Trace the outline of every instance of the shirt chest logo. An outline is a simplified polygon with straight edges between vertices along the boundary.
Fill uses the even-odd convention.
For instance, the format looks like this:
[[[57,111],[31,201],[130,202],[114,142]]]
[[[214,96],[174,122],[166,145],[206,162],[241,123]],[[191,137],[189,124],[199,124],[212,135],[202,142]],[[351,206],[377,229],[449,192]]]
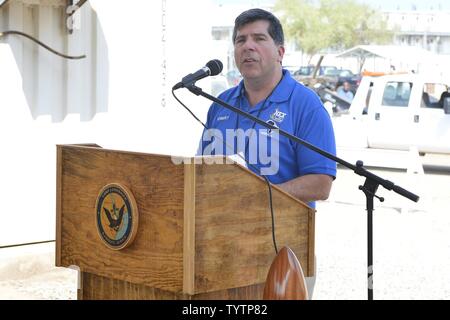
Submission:
[[[287,114],[287,113],[282,112],[277,109],[279,108],[276,108],[274,113],[270,115],[270,119],[271,119],[276,122],[279,123],[283,122],[284,119]]]

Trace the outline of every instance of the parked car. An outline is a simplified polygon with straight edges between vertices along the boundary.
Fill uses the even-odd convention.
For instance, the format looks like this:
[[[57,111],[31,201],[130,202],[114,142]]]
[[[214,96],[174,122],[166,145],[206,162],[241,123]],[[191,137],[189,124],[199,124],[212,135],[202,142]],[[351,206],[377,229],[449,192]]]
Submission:
[[[331,90],[335,90],[334,83],[330,85],[330,78],[324,74],[330,73],[334,70],[337,70],[337,67],[333,66],[320,66],[315,76],[313,75],[316,66],[303,66],[293,74],[293,78],[307,87],[314,88],[318,83]]]
[[[233,87],[239,84],[239,83],[242,79],[242,75],[240,73],[237,69],[233,69],[229,71],[228,71],[225,76],[226,76],[228,82],[228,86]]]
[[[323,75],[328,78],[328,82],[331,84],[335,91],[342,86],[344,82],[349,82],[351,90],[355,95],[359,85],[361,81],[361,75],[355,74],[351,71],[347,69],[330,69]]]
[[[315,68],[315,66],[311,65],[307,66],[303,66],[293,73],[294,76],[303,77],[308,76],[312,76]],[[333,70],[337,70],[337,67],[333,66],[320,66],[318,72],[316,76],[320,76],[329,73]]]
[[[283,66],[283,69],[285,69],[289,71],[291,75],[295,75],[293,74],[301,68],[298,66]]]
[[[228,82],[226,77],[222,75],[218,75],[211,77],[211,93],[212,95],[217,97],[218,95],[229,88]]]

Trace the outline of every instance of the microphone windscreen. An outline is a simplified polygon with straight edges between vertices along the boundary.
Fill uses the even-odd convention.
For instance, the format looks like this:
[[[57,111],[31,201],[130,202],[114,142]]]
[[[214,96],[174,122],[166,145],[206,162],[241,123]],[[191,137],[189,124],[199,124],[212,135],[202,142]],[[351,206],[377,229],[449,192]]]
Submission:
[[[221,61],[217,59],[216,59],[209,61],[206,65],[209,69],[211,73],[210,75],[213,76],[220,74],[223,69],[223,65]]]

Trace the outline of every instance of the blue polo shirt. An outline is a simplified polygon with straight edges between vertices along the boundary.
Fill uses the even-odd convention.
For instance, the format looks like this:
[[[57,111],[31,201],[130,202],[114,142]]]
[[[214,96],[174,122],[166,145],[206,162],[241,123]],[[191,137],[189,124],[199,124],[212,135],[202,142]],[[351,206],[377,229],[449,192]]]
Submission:
[[[245,153],[246,160],[253,164],[248,168],[260,175],[265,175],[273,184],[279,184],[307,174],[324,174],[336,177],[336,163],[311,150],[269,130],[260,125],[229,110],[218,104],[213,103],[208,112],[206,126],[215,132],[204,130],[201,141],[199,153],[204,155],[219,154],[229,155],[240,152]],[[288,71],[283,70],[283,78],[268,98],[251,107],[244,93],[244,85],[242,80],[238,86],[229,89],[221,94],[218,98],[320,148],[334,155],[336,154],[335,138],[330,116],[315,93],[292,78]],[[237,129],[241,129],[241,134],[231,135]]]

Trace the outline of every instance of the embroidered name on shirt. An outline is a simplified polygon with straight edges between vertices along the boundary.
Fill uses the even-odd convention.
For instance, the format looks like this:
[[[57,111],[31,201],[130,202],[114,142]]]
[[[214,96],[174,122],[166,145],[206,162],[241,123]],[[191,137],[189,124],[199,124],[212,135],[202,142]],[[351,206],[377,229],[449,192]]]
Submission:
[[[226,116],[221,116],[217,118],[217,121],[224,121],[229,119],[229,115],[224,115]]]

